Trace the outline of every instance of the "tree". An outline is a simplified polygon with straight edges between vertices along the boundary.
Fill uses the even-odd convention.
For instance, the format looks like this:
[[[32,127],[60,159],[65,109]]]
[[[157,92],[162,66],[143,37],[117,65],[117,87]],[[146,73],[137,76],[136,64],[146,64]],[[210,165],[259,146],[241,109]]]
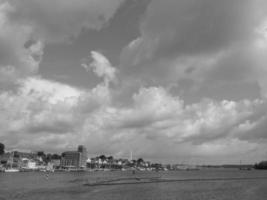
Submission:
[[[105,155],[102,155],[98,157],[100,158],[102,162],[105,160],[106,160],[106,156]]]
[[[57,154],[53,154],[52,157],[52,159],[57,160],[61,159],[61,156]]]
[[[141,158],[140,157],[137,161],[138,164],[140,164],[144,162],[145,161]]]
[[[257,169],[267,169],[267,161],[262,161],[259,163],[255,164],[254,168]]]
[[[38,151],[37,154],[38,157],[42,157],[45,156],[44,152],[42,151]]]
[[[52,159],[52,154],[48,153],[46,156],[46,160],[45,158],[46,162],[50,162]]]
[[[110,156],[106,158],[110,161],[113,161],[114,157],[113,159],[113,156]]]
[[[108,158],[107,156],[107,160],[109,164],[112,164],[114,159],[113,156],[109,156]]]
[[[14,159],[15,158],[19,158],[20,157],[20,153],[18,151],[14,151],[13,154]]]
[[[0,155],[4,154],[5,152],[5,145],[2,143],[0,143]]]
[[[107,158],[109,164],[110,169],[111,168],[114,160],[113,156],[110,156],[108,157]]]

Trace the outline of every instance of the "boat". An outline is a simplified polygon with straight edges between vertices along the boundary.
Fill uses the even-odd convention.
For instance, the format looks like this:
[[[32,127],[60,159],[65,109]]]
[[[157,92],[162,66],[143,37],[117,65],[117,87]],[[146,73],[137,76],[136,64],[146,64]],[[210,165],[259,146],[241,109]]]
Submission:
[[[19,169],[15,168],[8,168],[10,169],[5,169],[4,172],[19,172]]]
[[[10,163],[10,168],[7,168],[3,171],[6,172],[17,172],[21,171],[17,168],[13,168],[14,157],[14,153],[13,151]]]
[[[0,172],[5,172],[5,168],[1,167],[0,168]]]
[[[45,169],[46,172],[55,172],[55,170],[52,164],[50,162]]]
[[[72,168],[67,170],[69,172],[85,172],[85,169],[76,168]]]

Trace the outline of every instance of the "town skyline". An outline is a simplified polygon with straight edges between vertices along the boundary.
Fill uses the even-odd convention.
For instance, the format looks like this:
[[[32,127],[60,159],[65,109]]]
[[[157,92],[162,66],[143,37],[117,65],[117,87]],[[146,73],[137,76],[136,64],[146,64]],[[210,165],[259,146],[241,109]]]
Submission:
[[[239,163],[226,163],[216,164],[193,162],[194,163],[182,162],[177,162],[164,163],[156,161],[147,160],[141,157],[133,158],[132,151],[129,158],[114,157],[113,155],[100,154],[95,156],[89,156],[86,148],[84,145],[80,145],[75,149],[64,151],[58,154],[47,153],[43,151],[31,152],[9,151],[5,151],[5,145],[0,142],[0,172],[10,169],[15,169],[21,172],[37,171],[44,172],[66,171],[70,172],[77,171],[97,171],[101,170],[108,171],[112,170],[127,171],[135,170],[142,171],[157,171],[161,170],[166,171],[173,170],[171,171],[180,170],[197,170],[213,168],[214,169],[235,169],[246,170],[266,168],[266,161],[260,161],[256,163],[242,163],[241,159]]]
[[[59,152],[76,148],[80,144],[84,144],[91,155],[108,154],[118,157],[128,157],[131,150],[135,156],[165,163],[176,162],[209,163],[213,164],[246,162],[253,163],[267,159],[267,66],[267,2],[263,0],[110,0],[56,0],[52,1],[36,0],[0,0],[0,141],[11,149],[52,152]]]
[[[222,160],[219,161],[221,162],[213,162],[215,161],[208,162],[197,159],[199,158],[193,157],[189,157],[185,158],[182,160],[179,158],[167,162],[160,159],[152,159],[150,160],[145,157],[141,155],[133,155],[132,151],[129,152],[129,155],[122,155],[120,156],[107,153],[100,152],[92,154],[93,153],[88,152],[86,146],[81,144],[77,146],[79,147],[78,148],[81,146],[86,148],[86,154],[88,159],[94,158],[98,158],[103,156],[107,157],[105,158],[111,157],[118,160],[122,159],[131,161],[135,161],[140,159],[155,163],[176,165],[207,166],[215,166],[232,165],[237,166],[242,164],[245,165],[253,165],[261,161],[253,162],[249,160],[237,160],[233,162],[229,162]],[[6,148],[4,144],[0,143],[0,147],[2,144],[4,148],[0,148],[0,152],[3,151],[2,153],[11,154],[15,152],[24,154],[24,153],[29,154],[37,154],[41,153],[47,156],[52,157],[50,156],[60,157],[66,152],[71,152],[75,151],[75,147],[68,149],[62,149],[62,151],[55,152],[51,152],[40,149],[34,150],[34,151],[23,149],[25,150]]]

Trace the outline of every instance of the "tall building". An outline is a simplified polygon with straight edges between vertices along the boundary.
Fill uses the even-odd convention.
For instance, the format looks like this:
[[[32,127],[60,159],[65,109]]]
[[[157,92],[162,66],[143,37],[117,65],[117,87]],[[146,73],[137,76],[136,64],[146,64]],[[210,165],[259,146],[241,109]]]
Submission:
[[[73,167],[77,168],[81,167],[81,153],[76,151],[67,151],[62,153],[61,164],[62,167]]]
[[[71,151],[63,152],[62,154],[61,161],[60,165],[63,167],[69,168],[73,167],[78,168],[82,168],[86,167],[86,162],[88,157],[87,156],[87,152],[86,148],[82,145],[79,145],[77,151]]]
[[[87,150],[86,149],[83,145],[79,145],[78,147],[78,151],[81,155],[81,166],[79,167],[86,167],[86,162],[88,158],[87,154]]]

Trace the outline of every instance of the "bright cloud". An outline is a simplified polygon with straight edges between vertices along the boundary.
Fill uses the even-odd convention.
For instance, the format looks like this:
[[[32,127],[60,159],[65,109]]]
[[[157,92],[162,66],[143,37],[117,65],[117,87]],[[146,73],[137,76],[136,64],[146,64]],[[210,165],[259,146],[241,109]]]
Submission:
[[[133,105],[123,108],[112,106],[112,98],[109,93],[103,92],[102,83],[91,90],[85,91],[55,82],[34,78],[22,80],[19,90],[15,93],[2,93],[0,98],[1,104],[1,136],[9,145],[21,148],[26,145],[36,149],[35,143],[55,149],[60,148],[68,148],[80,143],[86,143],[92,152],[111,152],[126,156],[130,148],[140,155],[145,154],[151,158],[155,153],[159,156],[174,155],[174,151],[181,151],[184,155],[213,156],[217,154],[228,156],[238,149],[241,144],[243,154],[257,149],[257,141],[261,139],[264,128],[262,120],[266,109],[266,103],[260,100],[235,102],[231,101],[218,102],[211,100],[205,100],[196,104],[187,105],[178,97],[170,95],[165,89],[160,87],[142,88],[133,97]],[[49,145],[52,140],[63,142],[58,147]],[[162,152],[159,148],[161,143],[171,146]],[[249,121],[255,124],[250,128],[243,128]],[[252,148],[243,148],[245,143],[249,144]],[[182,152],[190,146],[191,152]],[[258,130],[255,134],[251,133],[251,129]],[[109,101],[102,100],[108,97]]]
[[[91,68],[95,74],[100,77],[104,77],[104,81],[107,85],[110,81],[115,81],[116,79],[116,68],[113,67],[107,58],[98,52],[94,51],[92,51],[91,54],[92,61],[89,65],[85,63],[82,64],[82,68],[83,66],[88,72]]]

